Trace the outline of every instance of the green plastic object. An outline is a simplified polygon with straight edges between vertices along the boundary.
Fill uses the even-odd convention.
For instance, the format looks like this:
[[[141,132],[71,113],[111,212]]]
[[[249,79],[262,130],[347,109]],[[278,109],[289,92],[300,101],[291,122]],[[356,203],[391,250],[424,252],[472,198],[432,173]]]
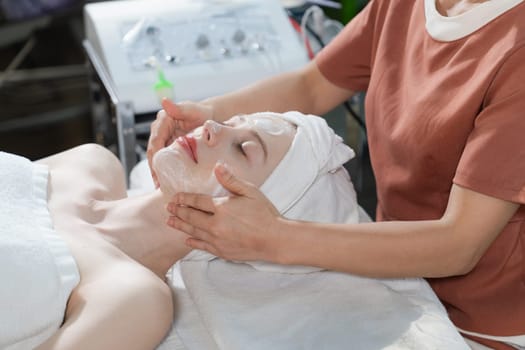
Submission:
[[[154,86],[155,93],[156,93],[160,101],[164,98],[168,98],[169,99],[174,100],[174,94],[173,89],[174,85],[171,82],[167,80],[163,72],[160,68],[157,67],[158,74],[158,79]]]

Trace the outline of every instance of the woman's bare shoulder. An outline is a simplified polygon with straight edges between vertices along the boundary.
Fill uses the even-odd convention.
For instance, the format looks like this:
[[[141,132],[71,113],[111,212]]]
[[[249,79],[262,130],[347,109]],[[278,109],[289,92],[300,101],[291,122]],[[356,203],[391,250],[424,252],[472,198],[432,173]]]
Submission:
[[[69,301],[64,324],[54,335],[38,348],[38,350],[59,349],[151,349],[156,348],[170,328],[173,317],[173,305],[171,291],[167,285],[153,273],[131,259],[127,261],[117,259],[108,263],[95,274],[95,278],[86,283],[81,283],[72,293]]]
[[[46,164],[49,168],[50,174],[50,179],[55,189],[62,192],[71,191],[76,194],[79,190],[83,193],[89,193],[103,199],[118,199],[126,196],[126,182],[124,170],[119,160],[112,152],[100,145],[96,144],[86,144],[76,147],[40,160],[36,161],[36,163]]]

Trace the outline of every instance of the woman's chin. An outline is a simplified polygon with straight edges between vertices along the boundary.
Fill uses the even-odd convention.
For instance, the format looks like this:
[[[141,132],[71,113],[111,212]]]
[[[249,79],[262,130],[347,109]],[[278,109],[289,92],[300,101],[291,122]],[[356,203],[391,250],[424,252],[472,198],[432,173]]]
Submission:
[[[160,190],[164,198],[172,199],[171,198],[179,191],[175,191],[173,187],[165,185],[161,182],[160,183]]]
[[[181,192],[190,193],[196,193],[214,196],[223,196],[229,194],[218,182],[214,175],[206,179],[201,179],[197,180],[194,176],[191,180],[187,178],[181,178],[167,177],[165,173],[160,173],[159,178],[160,190],[164,197],[172,197],[176,194]]]

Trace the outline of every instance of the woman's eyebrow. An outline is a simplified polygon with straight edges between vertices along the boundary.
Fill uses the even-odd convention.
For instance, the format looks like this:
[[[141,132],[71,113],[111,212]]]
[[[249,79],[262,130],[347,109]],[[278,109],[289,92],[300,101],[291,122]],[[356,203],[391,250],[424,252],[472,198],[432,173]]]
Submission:
[[[257,139],[257,140],[261,145],[263,149],[264,156],[264,160],[266,161],[268,156],[268,151],[266,143],[263,140],[258,132],[254,130],[250,130],[250,134],[255,138]]]

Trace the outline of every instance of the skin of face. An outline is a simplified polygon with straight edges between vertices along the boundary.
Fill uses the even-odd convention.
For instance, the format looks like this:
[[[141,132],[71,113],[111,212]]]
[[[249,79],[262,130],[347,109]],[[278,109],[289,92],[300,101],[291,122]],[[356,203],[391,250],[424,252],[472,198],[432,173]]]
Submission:
[[[169,146],[157,152],[153,160],[153,166],[159,178],[160,188],[164,195],[172,196],[177,192],[191,192],[215,195],[221,195],[221,187],[215,178],[213,170],[217,162],[223,162],[238,177],[247,181],[259,187],[277,166],[288,150],[295,134],[295,128],[288,122],[274,116],[235,116],[221,124],[210,120],[200,127],[183,137],[179,137]],[[257,118],[264,118],[258,122]],[[276,133],[275,130],[284,130]]]

